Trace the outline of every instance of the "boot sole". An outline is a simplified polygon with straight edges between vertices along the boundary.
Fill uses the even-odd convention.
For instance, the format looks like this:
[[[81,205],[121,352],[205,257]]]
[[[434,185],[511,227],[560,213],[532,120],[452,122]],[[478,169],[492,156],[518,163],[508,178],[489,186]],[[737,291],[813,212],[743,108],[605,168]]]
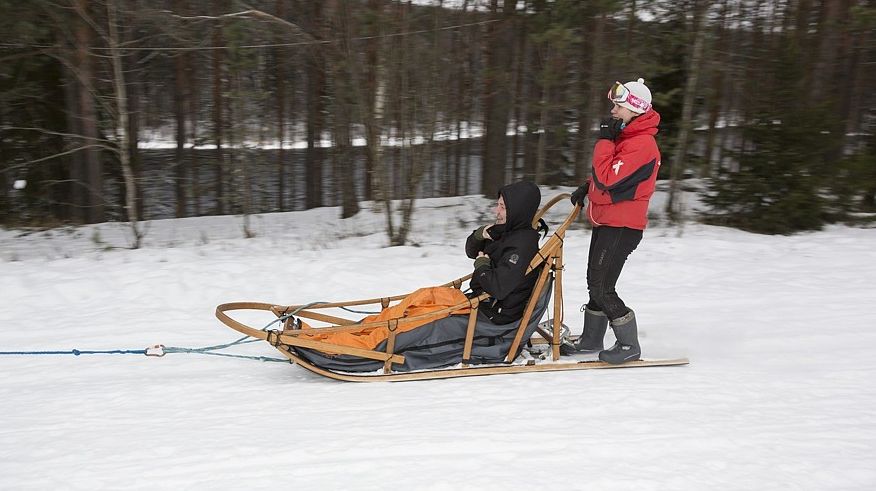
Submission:
[[[605,359],[600,355],[599,360],[610,364],[617,365],[625,363],[632,361],[638,361],[641,357],[641,353],[630,355],[619,361]]]

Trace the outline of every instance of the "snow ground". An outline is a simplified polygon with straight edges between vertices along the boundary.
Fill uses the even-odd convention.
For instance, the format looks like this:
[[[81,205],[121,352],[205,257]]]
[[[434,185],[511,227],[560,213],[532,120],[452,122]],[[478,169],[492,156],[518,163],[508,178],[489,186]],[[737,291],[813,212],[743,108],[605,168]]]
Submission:
[[[691,223],[680,230],[655,224],[630,259],[618,287],[624,299],[637,311],[645,357],[690,357],[687,367],[519,374],[421,382],[360,384],[334,382],[289,365],[182,353],[155,358],[133,355],[0,356],[0,489],[391,489],[690,489],[867,489],[876,487],[876,393],[874,382],[876,230],[840,227],[794,236],[764,236]],[[241,300],[287,303],[364,298],[401,293],[464,275],[472,265],[461,250],[466,234],[489,217],[489,201],[478,197],[420,200],[412,246],[386,248],[382,216],[369,210],[343,222],[334,208],[253,217],[254,239],[241,239],[240,217],[212,217],[151,222],[144,248],[129,251],[124,225],[114,224],[31,233],[0,229],[0,351],[141,348],[153,344],[194,347],[233,341],[239,336],[213,317],[216,304]],[[566,236],[565,322],[580,330],[589,231],[579,225]],[[265,342],[236,347],[235,353],[278,356]],[[556,224],[568,208],[562,205],[551,221]],[[545,199],[562,190],[542,189]]]

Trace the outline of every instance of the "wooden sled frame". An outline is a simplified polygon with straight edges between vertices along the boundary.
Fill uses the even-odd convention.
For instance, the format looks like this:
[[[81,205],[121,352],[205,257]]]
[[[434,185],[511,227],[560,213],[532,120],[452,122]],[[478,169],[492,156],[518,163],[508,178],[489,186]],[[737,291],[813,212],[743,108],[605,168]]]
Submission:
[[[369,305],[380,305],[382,309],[406,297],[408,294],[387,297],[341,302],[324,302],[302,305],[279,305],[256,302],[236,302],[219,305],[216,309],[216,317],[225,325],[248,336],[267,341],[293,362],[317,374],[344,381],[417,380],[531,371],[541,371],[687,364],[687,359],[631,362],[620,365],[610,365],[596,361],[560,363],[560,338],[563,313],[562,304],[563,243],[566,231],[580,213],[580,206],[576,205],[567,217],[539,250],[527,269],[527,274],[544,264],[525,309],[514,338],[503,364],[469,366],[477,320],[479,304],[491,296],[485,293],[453,306],[421,315],[383,321],[363,322],[317,312],[321,309],[342,308]],[[414,323],[431,322],[470,307],[461,368],[442,368],[408,372],[393,372],[392,364],[405,362],[403,355],[394,353],[397,328]],[[552,362],[539,365],[515,363],[526,328],[551,273],[555,274],[553,324],[550,333],[540,327],[535,330],[551,347]],[[321,368],[297,355],[290,347],[308,348],[331,354],[349,355],[384,362],[382,374],[353,374]],[[354,332],[373,327],[386,327],[389,332],[385,351],[362,349],[313,340],[306,337],[315,333]],[[291,313],[298,317],[328,323],[329,326],[303,330],[294,328],[292,315],[286,318],[282,330],[264,330],[251,327],[230,317],[227,312],[238,310],[268,310],[281,319]],[[533,227],[556,204],[570,197],[566,192],[554,197],[540,209],[533,219]],[[471,278],[471,273],[439,286],[461,288],[463,283]]]

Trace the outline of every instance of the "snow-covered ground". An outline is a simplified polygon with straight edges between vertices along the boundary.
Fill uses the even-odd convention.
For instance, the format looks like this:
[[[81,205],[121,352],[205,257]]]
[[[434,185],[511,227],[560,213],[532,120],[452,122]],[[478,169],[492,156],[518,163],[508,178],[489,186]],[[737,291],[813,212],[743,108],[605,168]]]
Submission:
[[[185,354],[153,358],[137,355],[0,356],[0,489],[475,489],[759,489],[876,489],[876,301],[876,229],[835,228],[792,236],[764,236],[689,223],[681,231],[655,223],[629,261],[619,284],[620,295],[637,311],[645,357],[690,357],[686,367],[540,373],[405,383],[351,384],[324,379],[289,364]],[[334,208],[252,217],[256,238],[242,239],[240,217],[215,217],[151,222],[144,248],[130,251],[124,225],[112,224],[35,233],[0,230],[0,351],[141,348],[154,344],[195,347],[232,341],[239,336],[214,318],[216,304],[241,300],[287,303],[364,298],[401,293],[467,274],[472,264],[461,251],[466,234],[489,217],[490,201],[479,197],[420,200],[411,246],[387,248],[382,216],[368,208],[352,219],[340,220]],[[565,297],[566,323],[580,330],[589,230],[579,226],[567,233]],[[278,356],[266,342],[235,347],[238,354]],[[561,205],[554,224],[570,209]],[[542,189],[545,198],[564,190]]]

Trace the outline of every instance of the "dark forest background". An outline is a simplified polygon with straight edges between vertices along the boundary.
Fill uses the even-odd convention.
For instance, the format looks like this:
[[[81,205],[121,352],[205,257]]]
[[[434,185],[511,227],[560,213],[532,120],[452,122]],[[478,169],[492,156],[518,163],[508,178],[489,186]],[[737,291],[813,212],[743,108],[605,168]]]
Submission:
[[[42,227],[113,220],[130,222],[138,244],[143,220],[221,214],[243,214],[339,206],[341,217],[354,216],[365,200],[386,211],[390,243],[405,243],[417,198],[482,193],[492,197],[501,185],[523,177],[544,185],[576,186],[587,177],[597,122],[611,107],[604,97],[611,83],[644,77],[663,119],[658,136],[670,198],[665,211],[672,221],[686,219],[679,192],[688,182],[711,208],[696,218],[764,233],[790,233],[836,222],[869,223],[876,214],[876,2],[867,0],[677,1],[494,0],[417,2],[380,0],[149,1],[143,0],[0,0],[0,225]]]

